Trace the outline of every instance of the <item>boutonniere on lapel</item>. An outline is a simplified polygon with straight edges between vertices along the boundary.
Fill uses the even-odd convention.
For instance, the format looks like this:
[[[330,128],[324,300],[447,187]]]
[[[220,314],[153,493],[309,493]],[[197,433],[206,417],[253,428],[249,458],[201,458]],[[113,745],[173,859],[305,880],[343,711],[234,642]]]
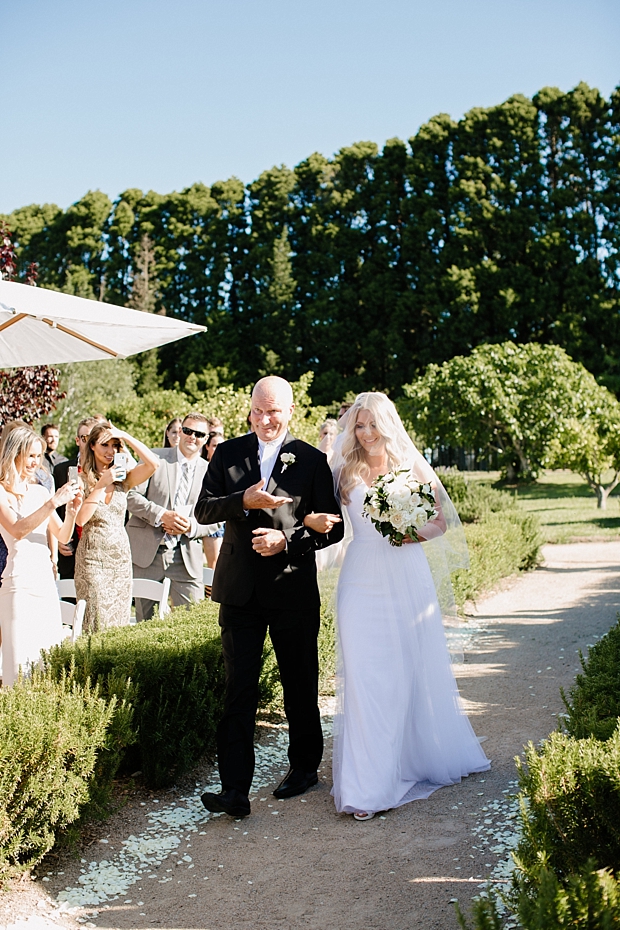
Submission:
[[[281,473],[284,473],[289,466],[294,464],[296,460],[296,456],[292,453],[282,453],[280,457],[280,461],[282,462],[282,466]]]

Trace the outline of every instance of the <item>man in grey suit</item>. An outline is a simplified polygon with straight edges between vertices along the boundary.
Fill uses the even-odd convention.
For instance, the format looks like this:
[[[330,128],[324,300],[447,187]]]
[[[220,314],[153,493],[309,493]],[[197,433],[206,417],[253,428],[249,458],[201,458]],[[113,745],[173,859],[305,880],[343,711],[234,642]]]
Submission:
[[[147,483],[132,489],[128,496],[128,509],[131,515],[126,527],[131,546],[134,577],[161,581],[166,577],[170,578],[172,606],[196,602],[204,598],[202,538],[208,533],[209,526],[197,523],[193,513],[208,464],[200,455],[208,432],[207,418],[193,411],[184,418],[178,447],[155,449],[161,461],[157,470]],[[138,621],[149,619],[153,613],[155,602],[136,598],[136,616]]]

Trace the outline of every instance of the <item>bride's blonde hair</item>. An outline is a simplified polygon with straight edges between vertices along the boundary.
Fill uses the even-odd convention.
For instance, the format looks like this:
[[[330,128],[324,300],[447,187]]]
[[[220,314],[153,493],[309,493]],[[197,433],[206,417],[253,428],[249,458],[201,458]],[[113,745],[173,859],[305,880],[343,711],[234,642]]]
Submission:
[[[339,446],[340,461],[338,467],[338,488],[342,504],[350,503],[350,492],[361,478],[368,483],[370,472],[365,457],[364,451],[357,438],[355,431],[358,414],[361,410],[368,410],[372,415],[375,427],[384,441],[389,471],[405,466],[411,465],[411,454],[412,442],[405,429],[393,403],[385,394],[378,392],[366,392],[358,395],[346,415],[346,421]]]

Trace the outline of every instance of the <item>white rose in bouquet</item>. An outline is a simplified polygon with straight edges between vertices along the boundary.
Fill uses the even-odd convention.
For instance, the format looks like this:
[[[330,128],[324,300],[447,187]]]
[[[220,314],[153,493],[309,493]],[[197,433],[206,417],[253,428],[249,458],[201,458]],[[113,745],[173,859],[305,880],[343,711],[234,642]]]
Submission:
[[[434,493],[430,484],[417,481],[411,471],[405,469],[377,477],[366,494],[363,513],[371,520],[378,532],[387,537],[392,546],[401,546],[406,536],[418,540],[418,533],[429,520],[433,520],[438,514]]]
[[[411,503],[411,490],[405,485],[401,485],[390,491],[389,496],[390,501],[395,508],[403,509]]]

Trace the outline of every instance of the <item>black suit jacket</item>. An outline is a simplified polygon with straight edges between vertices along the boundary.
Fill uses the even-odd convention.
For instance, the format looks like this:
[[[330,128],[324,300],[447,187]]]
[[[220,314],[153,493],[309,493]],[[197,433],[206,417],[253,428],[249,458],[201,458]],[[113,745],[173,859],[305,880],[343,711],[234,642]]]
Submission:
[[[58,555],[58,567],[60,578],[70,578],[74,577],[75,563],[75,551],[79,542],[77,527],[74,530],[71,542],[73,546],[73,555],[69,556],[65,556],[60,553]],[[65,459],[57,464],[54,468],[53,473],[53,477],[56,490],[68,482],[68,471],[69,467],[79,465],[77,456],[71,459]],[[65,512],[65,506],[63,505],[57,509],[58,517],[64,522]]]
[[[55,468],[60,464],[68,461],[66,457],[56,452],[48,453],[50,452],[45,452],[42,457],[41,464],[51,475],[54,475]]]
[[[341,540],[344,530],[342,523],[336,525],[329,534],[319,534],[303,526],[303,519],[310,512],[341,513],[334,495],[332,475],[325,454],[287,433],[266,488],[273,495],[293,498],[292,502],[274,510],[243,510],[243,495],[246,489],[260,480],[257,436],[252,433],[219,444],[209,465],[195,510],[196,519],[201,523],[226,522],[225,534],[216,568],[212,592],[213,601],[240,607],[250,600],[254,591],[263,607],[317,607],[320,603],[316,574],[315,551]],[[260,527],[275,528],[283,531],[287,540],[287,550],[274,556],[262,557],[252,549],[252,531]],[[283,470],[282,453],[292,453],[296,460]]]

